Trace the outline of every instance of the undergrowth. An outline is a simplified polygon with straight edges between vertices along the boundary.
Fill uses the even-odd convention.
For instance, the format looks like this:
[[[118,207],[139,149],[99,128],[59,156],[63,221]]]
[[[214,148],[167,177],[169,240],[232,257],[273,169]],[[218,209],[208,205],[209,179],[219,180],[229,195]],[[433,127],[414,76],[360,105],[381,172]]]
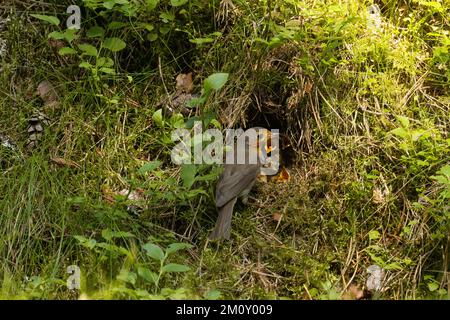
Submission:
[[[0,117],[0,251],[0,297],[23,299],[223,299],[329,299],[354,298],[355,291],[366,299],[449,299],[449,289],[450,107],[449,5],[444,1],[347,1],[135,0],[76,0],[82,14],[81,29],[66,29],[68,1],[48,1],[36,3],[5,1],[0,7],[0,50]],[[214,186],[221,168],[207,165],[178,167],[171,162],[171,132],[178,128],[192,128],[193,120],[202,121],[204,128],[265,126],[279,129],[288,142],[283,162],[290,174],[290,180],[258,182],[249,205],[238,204],[233,218],[232,241],[217,244],[206,241],[215,221]],[[184,112],[169,113],[165,102],[176,90],[176,75],[193,71],[196,96]],[[28,124],[37,111],[50,118],[36,148],[27,148]],[[370,264],[380,266],[386,275],[376,293],[365,288]],[[44,79],[53,85],[59,99],[50,103],[35,90]],[[79,270],[80,289],[69,289],[72,280]],[[381,9],[378,15],[368,11],[376,5]],[[6,136],[18,147],[6,145]]]

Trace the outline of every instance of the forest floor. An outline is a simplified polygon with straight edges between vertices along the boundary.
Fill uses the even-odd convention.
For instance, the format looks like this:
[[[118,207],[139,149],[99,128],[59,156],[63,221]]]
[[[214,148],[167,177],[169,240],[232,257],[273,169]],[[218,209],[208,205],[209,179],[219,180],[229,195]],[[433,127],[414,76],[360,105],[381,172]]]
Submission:
[[[5,0],[0,6],[0,298],[38,299],[450,299],[450,54],[450,4],[445,1],[276,0],[272,1],[207,0],[83,0],[66,12],[72,1]],[[280,130],[283,136],[282,161],[284,174],[258,181],[247,205],[237,202],[230,241],[215,243],[207,240],[217,217],[213,194],[221,167],[210,165],[177,165],[171,162],[172,131],[182,128],[191,129],[194,121],[201,121],[204,129],[260,126]]]

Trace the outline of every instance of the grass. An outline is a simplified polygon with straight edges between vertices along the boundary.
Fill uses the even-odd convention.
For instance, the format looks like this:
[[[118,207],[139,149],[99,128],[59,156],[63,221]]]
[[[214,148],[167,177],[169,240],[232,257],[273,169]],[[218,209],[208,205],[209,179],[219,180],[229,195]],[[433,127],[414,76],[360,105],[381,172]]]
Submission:
[[[110,34],[125,39],[128,48],[113,56],[118,74],[96,82],[87,71],[79,68],[77,57],[58,56],[56,45],[46,38],[55,28],[30,17],[29,13],[61,14],[65,11],[60,2],[49,1],[29,7],[11,2],[0,5],[0,17],[11,19],[0,35],[7,43],[7,53],[0,58],[0,135],[7,136],[17,143],[19,152],[0,148],[0,297],[22,299],[192,298],[267,299],[343,299],[360,292],[365,299],[449,299],[449,235],[448,176],[440,171],[450,164],[449,109],[448,7],[443,3],[395,1],[381,6],[382,20],[381,29],[373,30],[367,25],[366,1],[347,0],[342,3],[272,1],[270,10],[261,3],[236,0],[186,7],[190,15],[178,15],[169,32],[153,43],[145,40],[146,33],[124,18],[128,25]],[[213,94],[195,115],[210,114],[225,127],[260,125],[280,129],[289,142],[283,160],[291,176],[288,182],[278,183],[272,179],[257,184],[249,205],[237,204],[231,242],[216,244],[205,240],[216,219],[213,194],[217,170],[201,166],[196,176],[206,178],[187,189],[177,167],[170,163],[170,125],[158,126],[153,116],[166,92],[174,92],[176,74],[194,70],[196,91],[200,91],[204,79],[214,72],[228,72],[230,78],[224,87]],[[145,249],[146,242],[165,248],[180,241],[194,246],[169,257],[168,262],[191,267],[189,271],[164,274],[156,287],[147,272],[159,273],[160,265]],[[27,151],[28,121],[39,110],[51,119],[37,148]],[[367,289],[367,268],[375,263],[386,271],[381,290],[374,292]],[[34,91],[42,80],[48,80],[58,93],[58,104],[52,107]],[[66,283],[70,264],[81,268],[81,290],[67,290]],[[116,12],[104,18],[85,8],[87,26],[103,24],[122,17]],[[207,38],[214,30],[223,33],[218,39],[197,47],[188,38]],[[146,162],[162,161],[154,170],[142,174],[138,171]],[[126,199],[127,192],[137,191],[139,200]],[[151,15],[154,26],[159,26],[159,12]],[[169,124],[171,115],[163,115]]]

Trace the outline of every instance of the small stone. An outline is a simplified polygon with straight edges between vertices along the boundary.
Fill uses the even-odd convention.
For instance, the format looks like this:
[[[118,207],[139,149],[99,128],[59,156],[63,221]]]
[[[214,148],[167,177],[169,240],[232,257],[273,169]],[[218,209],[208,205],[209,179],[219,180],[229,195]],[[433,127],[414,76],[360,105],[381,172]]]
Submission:
[[[35,130],[39,132],[42,132],[44,130],[41,124],[40,125],[39,123],[35,125]]]

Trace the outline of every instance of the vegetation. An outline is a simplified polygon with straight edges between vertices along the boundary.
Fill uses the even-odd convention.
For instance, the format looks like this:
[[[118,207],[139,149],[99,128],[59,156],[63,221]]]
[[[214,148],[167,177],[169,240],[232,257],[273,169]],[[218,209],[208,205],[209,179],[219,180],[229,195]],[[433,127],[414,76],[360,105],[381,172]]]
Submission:
[[[66,13],[71,1],[3,1],[0,8],[0,297],[20,299],[221,299],[380,299],[448,299],[450,295],[450,112],[450,3],[439,0],[322,1],[298,0],[76,0],[81,10],[81,29],[66,27],[74,12]],[[215,222],[214,187],[221,169],[210,165],[176,165],[171,162],[172,130],[192,127],[194,120],[202,121],[204,128],[216,128],[261,126],[280,129],[286,139],[283,160],[291,179],[271,179],[258,183],[248,204],[236,205],[231,242],[211,243],[206,239]],[[184,91],[191,97],[182,110],[170,108],[179,86],[177,75],[194,73],[193,87]],[[377,265],[385,272],[380,289],[367,289],[368,266]],[[80,267],[81,289],[67,289],[68,266]]]

